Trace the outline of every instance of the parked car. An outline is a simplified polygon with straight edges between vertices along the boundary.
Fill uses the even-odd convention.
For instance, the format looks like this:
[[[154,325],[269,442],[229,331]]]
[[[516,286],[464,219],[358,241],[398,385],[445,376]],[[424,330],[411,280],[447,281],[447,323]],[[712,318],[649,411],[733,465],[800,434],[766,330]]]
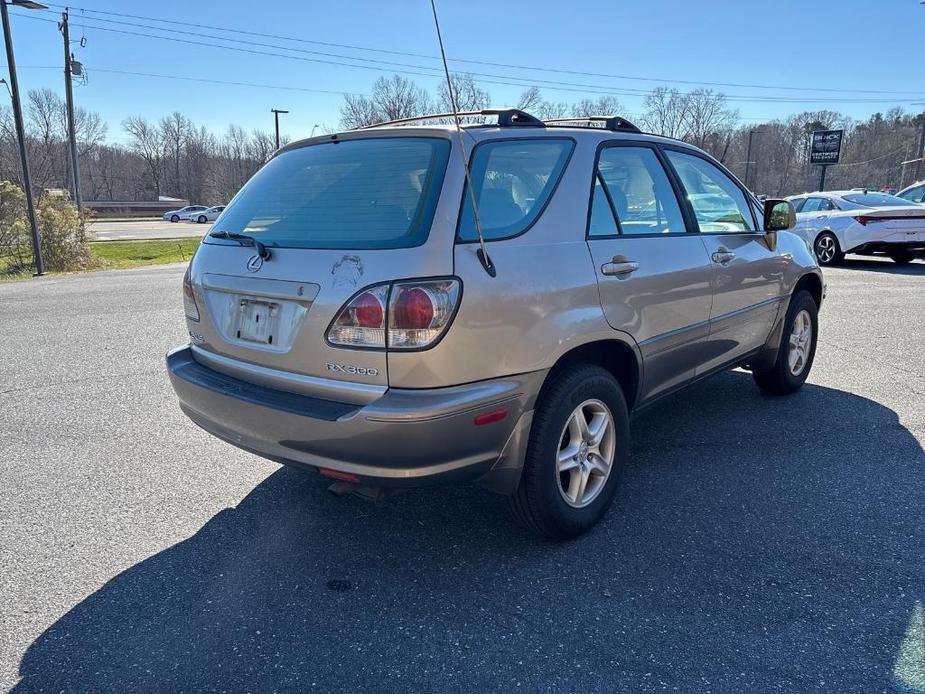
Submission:
[[[182,220],[188,220],[190,216],[204,211],[208,209],[206,206],[196,205],[191,205],[180,209],[166,212],[163,216],[164,220],[176,223]]]
[[[224,206],[214,206],[216,207],[211,207],[197,213],[190,214],[187,218],[188,221],[203,224],[209,222],[214,222],[225,208]]]
[[[896,194],[898,197],[913,203],[918,203],[925,204],[925,181],[920,181],[909,186],[903,189]]]
[[[885,254],[898,264],[906,264],[912,261],[918,253],[925,249],[925,208],[897,196],[860,189],[856,190],[809,193],[789,198],[797,211],[797,224],[793,231],[812,244],[821,265],[832,265],[841,262],[846,253],[869,255]]]
[[[727,169],[703,151],[680,141],[644,134],[621,118],[606,121],[609,129],[550,125],[517,110],[483,111],[499,117],[499,126],[467,126],[473,205],[453,129],[445,126],[373,127],[298,142],[282,148],[240,191],[198,249],[183,280],[189,343],[167,354],[167,368],[182,409],[195,423],[225,441],[275,461],[314,469],[335,481],[332,490],[378,496],[383,490],[468,480],[505,495],[517,520],[540,535],[564,539],[588,530],[610,506],[631,445],[629,416],[708,374],[747,365],[760,389],[779,395],[799,389],[812,368],[817,340],[817,312],[825,294],[821,273],[809,246],[786,229],[793,224],[793,207],[781,199],[762,206]],[[704,429],[723,428],[704,407]],[[736,211],[716,227],[717,208]],[[736,437],[722,441],[726,454]]]

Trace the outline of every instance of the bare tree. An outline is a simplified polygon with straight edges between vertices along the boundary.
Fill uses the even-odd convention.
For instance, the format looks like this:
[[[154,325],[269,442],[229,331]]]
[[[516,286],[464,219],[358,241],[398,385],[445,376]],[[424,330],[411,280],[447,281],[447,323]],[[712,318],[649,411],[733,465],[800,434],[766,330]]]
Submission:
[[[471,74],[465,73],[451,73],[451,80],[458,110],[463,111],[476,111],[491,106],[491,98],[488,92],[478,87]],[[452,112],[452,105],[446,81],[441,81],[438,88],[437,103],[436,108],[444,112]]]
[[[347,95],[341,114],[342,125],[347,128],[360,127],[376,122],[392,120],[428,113],[430,106],[430,98],[426,91],[407,78],[396,74],[389,78],[379,77],[374,84],[369,97]]]
[[[686,97],[679,90],[658,87],[644,99],[644,113],[641,122],[648,131],[669,137],[680,138],[685,134],[688,105]]]
[[[159,129],[140,116],[132,116],[123,121],[123,127],[132,139],[131,148],[144,161],[156,197],[162,194],[162,188],[166,155],[166,146]]]
[[[585,117],[597,115],[620,115],[623,109],[620,103],[615,97],[609,96],[602,96],[597,99],[583,99],[572,106],[571,115],[575,117]]]

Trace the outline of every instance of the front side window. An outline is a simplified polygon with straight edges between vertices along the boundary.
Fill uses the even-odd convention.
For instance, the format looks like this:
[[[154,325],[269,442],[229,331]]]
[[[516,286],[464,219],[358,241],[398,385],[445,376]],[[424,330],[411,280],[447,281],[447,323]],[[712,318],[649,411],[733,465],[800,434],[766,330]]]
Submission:
[[[447,139],[419,137],[385,137],[328,142],[296,148],[276,156],[261,169],[226,207],[214,225],[213,231],[252,234],[265,245],[295,248],[343,249],[407,248],[423,244],[428,235],[442,184],[451,144]],[[230,243],[209,237],[208,243]]]
[[[805,213],[814,212],[827,211],[832,209],[831,203],[827,200],[823,198],[814,197],[806,199],[806,202],[801,211]]]
[[[754,231],[754,223],[744,194],[731,178],[712,163],[700,157],[668,149],[666,154],[677,172],[702,233],[737,233],[745,231]],[[807,204],[802,211],[807,212]]]
[[[521,234],[536,220],[556,186],[574,147],[574,142],[569,139],[524,139],[486,142],[475,147],[470,163],[471,180],[475,195],[482,232],[486,241],[507,238]],[[478,239],[474,221],[471,199],[467,187],[462,203],[458,233],[459,241],[474,241]]]
[[[589,227],[589,237],[611,235],[613,231],[608,234],[607,229],[619,224],[619,230],[623,235],[685,233],[686,229],[678,201],[667,175],[655,152],[647,147],[618,146],[604,149],[600,154],[597,174],[598,182],[593,193],[591,223]],[[611,221],[607,222],[605,205],[609,205],[611,214],[616,218],[616,225]]]

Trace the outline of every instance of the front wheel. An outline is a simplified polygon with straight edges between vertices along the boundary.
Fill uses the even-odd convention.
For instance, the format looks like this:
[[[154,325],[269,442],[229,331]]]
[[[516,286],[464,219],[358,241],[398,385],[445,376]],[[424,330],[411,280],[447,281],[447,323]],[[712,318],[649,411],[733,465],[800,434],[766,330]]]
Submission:
[[[207,219],[204,215],[200,215],[198,218],[198,223],[202,224],[206,223]]]
[[[507,499],[510,510],[519,523],[536,534],[555,539],[566,539],[580,535],[595,525],[610,507],[617,488],[618,475],[627,457],[630,438],[627,406],[620,386],[610,373],[598,366],[584,365],[560,372],[545,386],[536,407],[519,489]]]
[[[845,254],[841,251],[838,239],[830,232],[824,232],[817,237],[814,246],[815,254],[821,266],[828,266],[837,264],[843,260]]]
[[[789,394],[799,389],[807,379],[814,360],[818,334],[817,320],[818,316],[818,308],[814,299],[808,291],[801,290],[793,296],[785,318],[781,342],[775,362],[768,370],[753,370],[753,377],[757,385],[766,392],[777,395]]]
[[[910,251],[893,251],[888,254],[893,262],[899,265],[905,265],[911,263],[914,258],[914,254]]]
[[[170,220],[172,223],[176,223],[180,221],[180,219],[178,215],[172,215],[170,219]]]

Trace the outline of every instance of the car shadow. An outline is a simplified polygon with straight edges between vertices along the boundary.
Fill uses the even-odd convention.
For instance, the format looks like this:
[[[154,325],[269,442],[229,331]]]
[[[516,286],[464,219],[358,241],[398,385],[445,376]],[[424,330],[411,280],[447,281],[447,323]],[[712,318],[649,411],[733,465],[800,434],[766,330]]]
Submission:
[[[890,408],[847,392],[811,385],[786,399],[760,395],[748,375],[737,370],[697,385],[634,420],[635,455],[623,473],[616,505],[595,531],[571,543],[539,541],[509,523],[500,499],[471,485],[412,491],[377,504],[329,495],[322,477],[281,467],[237,505],[214,516],[196,534],[122,572],[67,612],[31,644],[21,662],[17,691],[250,690],[538,690],[917,691],[904,674],[925,666],[925,643],[907,644],[911,618],[925,599],[924,451]],[[895,675],[900,649],[914,660]]]
[[[893,274],[925,276],[925,260],[921,259],[914,260],[908,265],[898,265],[887,257],[849,256],[833,267],[841,269],[861,270]]]

